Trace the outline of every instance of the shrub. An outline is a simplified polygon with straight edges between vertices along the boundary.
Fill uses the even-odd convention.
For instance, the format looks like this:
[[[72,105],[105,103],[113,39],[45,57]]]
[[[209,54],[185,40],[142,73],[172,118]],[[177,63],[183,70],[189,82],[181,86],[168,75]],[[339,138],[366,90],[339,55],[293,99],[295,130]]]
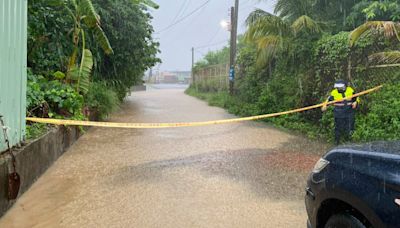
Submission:
[[[55,118],[63,118],[67,117],[73,119],[84,119],[84,116],[82,112],[83,106],[83,96],[78,93],[69,85],[56,80],[49,80],[40,75],[34,75],[28,70],[27,99],[27,108],[28,116],[35,116]]]
[[[386,85],[382,90],[377,93],[371,95],[371,100],[369,106],[369,112],[365,115],[359,115],[357,122],[357,128],[354,134],[354,139],[359,141],[380,140],[392,140],[400,138],[400,95],[399,93],[400,83],[390,85]]]
[[[86,106],[90,108],[91,111],[101,119],[105,119],[111,113],[117,109],[120,103],[120,101],[116,92],[103,84],[98,82],[94,82],[96,83],[91,83],[88,94],[86,96],[86,101],[85,99]]]
[[[28,74],[27,93],[27,109],[28,115],[30,115],[39,108],[41,108],[44,103],[45,103],[44,96],[44,92],[41,87],[41,85],[39,82],[38,78],[33,75],[32,74],[30,70],[28,70]]]
[[[49,108],[48,116],[52,118],[52,117],[57,118],[63,118],[68,117],[72,119],[84,119],[84,116],[82,112],[84,103],[83,96],[76,92],[70,85],[64,84],[59,81],[49,81],[49,82],[42,84],[44,92],[44,98],[48,104]]]

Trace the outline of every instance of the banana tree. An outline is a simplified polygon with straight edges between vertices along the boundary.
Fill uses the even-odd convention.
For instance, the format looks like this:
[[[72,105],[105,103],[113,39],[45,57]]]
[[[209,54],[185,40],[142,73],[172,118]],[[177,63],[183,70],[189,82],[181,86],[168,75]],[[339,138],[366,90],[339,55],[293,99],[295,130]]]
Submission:
[[[106,35],[101,27],[100,18],[96,12],[91,0],[61,0],[61,2],[68,13],[74,21],[74,26],[72,30],[73,46],[73,51],[69,61],[67,74],[66,77],[67,81],[76,84],[76,88],[78,92],[86,93],[89,88],[90,77],[93,67],[93,57],[91,51],[86,48],[86,43],[85,36],[88,29],[92,31],[96,41],[106,54],[112,54],[113,50]],[[80,63],[77,65],[78,57],[80,54]]]
[[[61,0],[69,14],[73,19],[74,23],[73,34],[73,46],[74,44],[73,52],[70,58],[67,75],[67,81],[74,82],[76,83],[76,88],[78,92],[87,93],[89,88],[90,78],[93,67],[93,57],[91,51],[86,48],[86,41],[85,39],[86,29],[91,30],[94,36],[96,41],[106,54],[112,54],[113,50],[108,39],[101,26],[100,16],[97,14],[92,2],[92,0]],[[134,4],[140,4],[157,9],[159,6],[151,0],[130,0]],[[81,56],[79,65],[76,63],[79,55],[79,48],[81,48],[80,55]]]

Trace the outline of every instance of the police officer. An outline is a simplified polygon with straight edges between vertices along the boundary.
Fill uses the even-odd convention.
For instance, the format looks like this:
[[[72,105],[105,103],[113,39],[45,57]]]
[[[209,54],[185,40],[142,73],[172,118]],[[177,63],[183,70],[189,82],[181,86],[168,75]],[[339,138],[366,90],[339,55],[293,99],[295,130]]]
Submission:
[[[322,109],[324,113],[327,109],[327,102],[333,101],[337,101],[341,100],[341,102],[335,103],[334,106],[335,131],[335,142],[338,146],[342,137],[346,140],[350,139],[351,136],[355,128],[355,110],[358,106],[360,99],[358,98],[349,98],[355,94],[354,88],[349,87],[345,80],[337,80],[335,83],[334,88]]]

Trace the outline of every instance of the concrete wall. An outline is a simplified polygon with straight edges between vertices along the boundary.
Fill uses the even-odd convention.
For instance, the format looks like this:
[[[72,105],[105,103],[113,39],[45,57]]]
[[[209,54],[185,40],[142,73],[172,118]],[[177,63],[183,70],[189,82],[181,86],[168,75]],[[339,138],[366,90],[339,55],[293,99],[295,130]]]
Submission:
[[[35,181],[60,157],[80,136],[81,132],[76,128],[71,128],[59,127],[52,130],[42,137],[32,142],[20,149],[14,150],[17,162],[17,171],[21,177],[21,186],[19,196],[26,192]],[[8,209],[12,206],[15,201],[8,201],[8,166],[11,160],[8,155],[2,155],[0,158],[0,217],[5,214]]]

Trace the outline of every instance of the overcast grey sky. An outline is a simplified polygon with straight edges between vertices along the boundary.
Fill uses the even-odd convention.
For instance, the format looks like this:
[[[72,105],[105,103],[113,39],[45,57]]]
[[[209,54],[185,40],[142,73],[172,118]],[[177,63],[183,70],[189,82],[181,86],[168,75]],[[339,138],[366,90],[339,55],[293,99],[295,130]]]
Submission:
[[[229,37],[229,32],[221,28],[220,23],[222,19],[229,20],[229,8],[234,4],[234,0],[212,0],[200,10],[180,23],[163,32],[156,34],[160,31],[169,26],[205,3],[208,0],[155,0],[161,7],[157,10],[152,11],[153,18],[153,25],[156,33],[154,36],[161,44],[160,48],[162,53],[159,56],[162,60],[161,70],[190,70],[191,66],[191,47],[201,47],[216,44],[212,46],[196,49],[195,56],[195,60],[199,60],[202,56],[210,50],[216,50],[227,44]],[[243,33],[245,30],[244,22],[249,13],[256,8],[261,8],[272,13],[275,0],[263,0],[260,4],[258,0],[240,0],[239,15],[239,33]]]

